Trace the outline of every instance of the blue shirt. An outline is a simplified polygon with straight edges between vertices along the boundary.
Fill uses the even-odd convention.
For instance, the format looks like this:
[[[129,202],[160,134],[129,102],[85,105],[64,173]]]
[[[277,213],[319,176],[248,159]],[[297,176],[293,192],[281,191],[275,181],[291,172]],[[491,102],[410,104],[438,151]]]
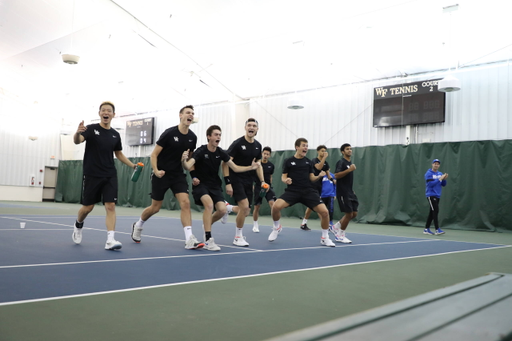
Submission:
[[[426,172],[425,176],[426,186],[426,197],[433,197],[440,198],[442,190],[442,187],[446,186],[447,183],[446,180],[439,181],[439,179],[443,174],[443,173],[439,171],[435,172],[431,169],[430,169]]]
[[[321,198],[334,197],[336,196],[336,186],[333,182],[329,180],[329,179],[326,174],[322,179],[321,181],[322,183],[322,187]],[[334,175],[335,174],[331,173],[331,176],[334,180]]]

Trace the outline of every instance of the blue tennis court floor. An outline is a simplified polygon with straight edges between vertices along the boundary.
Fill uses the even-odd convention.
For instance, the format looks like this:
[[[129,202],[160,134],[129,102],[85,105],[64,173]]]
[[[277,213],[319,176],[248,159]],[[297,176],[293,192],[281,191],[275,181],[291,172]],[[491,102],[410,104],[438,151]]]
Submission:
[[[71,241],[72,226],[75,218],[71,216],[19,216],[1,215],[0,223],[0,306],[36,300],[42,300],[134,290],[226,279],[345,266],[395,260],[508,247],[508,245],[443,240],[443,237],[406,237],[356,233],[350,232],[351,244],[337,244],[334,248],[320,245],[321,231],[315,230],[306,232],[296,228],[284,228],[276,241],[270,243],[267,239],[271,230],[270,226],[260,226],[261,233],[253,233],[247,225],[244,230],[249,246],[245,248],[232,245],[235,228],[234,223],[214,224],[212,231],[217,244],[223,249],[219,252],[213,252],[202,249],[194,250],[184,250],[184,234],[179,219],[154,216],[145,226],[141,244],[134,243],[130,238],[131,224],[138,218],[125,216],[117,218],[116,239],[124,244],[120,251],[108,251],[104,249],[106,237],[105,216],[91,216],[85,221],[82,244],[76,245]],[[194,232],[198,239],[202,240],[201,221],[194,221]],[[21,230],[19,222],[26,222],[26,227]]]

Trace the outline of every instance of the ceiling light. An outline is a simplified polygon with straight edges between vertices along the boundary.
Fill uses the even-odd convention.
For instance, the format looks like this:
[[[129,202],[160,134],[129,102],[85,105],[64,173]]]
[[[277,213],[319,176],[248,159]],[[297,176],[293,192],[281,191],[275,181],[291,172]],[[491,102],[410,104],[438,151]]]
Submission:
[[[290,109],[295,110],[299,109],[303,109],[304,107],[301,103],[300,99],[297,97],[293,97],[289,102],[287,108]]]
[[[456,78],[451,75],[447,75],[443,80],[438,81],[438,91],[445,92],[451,92],[458,91],[461,89],[461,85],[460,80]]]
[[[62,54],[62,59],[64,63],[71,64],[73,65],[78,63],[80,58],[79,56],[71,54]]]

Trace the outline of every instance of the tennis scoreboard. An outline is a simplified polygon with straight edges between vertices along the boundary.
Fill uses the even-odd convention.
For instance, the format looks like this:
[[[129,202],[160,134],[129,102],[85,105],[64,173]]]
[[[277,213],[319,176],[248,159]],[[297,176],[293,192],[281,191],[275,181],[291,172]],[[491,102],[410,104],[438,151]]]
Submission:
[[[145,145],[149,145],[153,144],[154,128],[154,117],[148,118],[128,121],[126,123],[126,134],[125,138],[128,145],[132,146]]]
[[[440,123],[445,122],[445,93],[437,90],[439,79],[434,79],[417,82],[380,87],[374,88],[373,115],[373,127],[383,127],[413,125],[418,124]]]

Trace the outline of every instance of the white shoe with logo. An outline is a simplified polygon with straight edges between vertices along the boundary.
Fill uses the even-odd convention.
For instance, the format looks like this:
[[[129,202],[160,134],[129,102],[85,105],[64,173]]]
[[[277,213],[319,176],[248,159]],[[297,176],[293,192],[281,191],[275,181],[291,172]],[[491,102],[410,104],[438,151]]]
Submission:
[[[249,246],[249,243],[246,241],[244,236],[235,236],[235,238],[233,242],[234,245],[238,246],[242,246],[244,247]]]

